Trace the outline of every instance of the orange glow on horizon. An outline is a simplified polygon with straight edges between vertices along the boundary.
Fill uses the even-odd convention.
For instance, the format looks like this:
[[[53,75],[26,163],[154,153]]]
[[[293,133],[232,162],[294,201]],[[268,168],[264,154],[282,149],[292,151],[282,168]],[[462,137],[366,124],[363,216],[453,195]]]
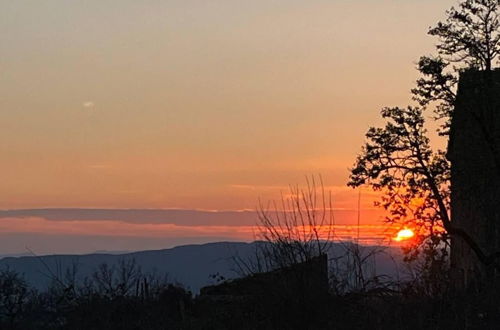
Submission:
[[[113,237],[120,236],[124,237],[155,238],[162,237],[166,239],[174,237],[223,237],[246,241],[261,239],[259,227],[250,225],[183,225],[171,223],[132,223],[109,220],[63,220],[53,221],[38,217],[29,217],[21,219],[15,218],[3,218],[0,224],[0,235],[13,234],[35,234],[89,236],[108,236]],[[345,224],[317,227],[319,239],[330,239],[334,241],[357,241],[363,244],[383,244],[386,237],[385,231],[387,227],[382,224],[370,224],[360,226],[360,236],[357,237],[358,231],[357,226]],[[312,229],[297,227],[292,229],[293,232],[301,235],[305,234],[311,234]],[[327,231],[331,232],[329,237]]]

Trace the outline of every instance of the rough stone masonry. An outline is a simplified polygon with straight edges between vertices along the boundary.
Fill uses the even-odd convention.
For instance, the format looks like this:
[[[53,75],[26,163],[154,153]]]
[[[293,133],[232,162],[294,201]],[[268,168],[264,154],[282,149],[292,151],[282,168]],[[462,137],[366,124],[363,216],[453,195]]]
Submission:
[[[471,70],[461,73],[459,82],[455,107],[452,118],[447,158],[451,161],[451,218],[453,226],[465,230],[479,245],[486,255],[500,251],[500,69],[488,72]],[[456,236],[451,239],[451,269],[452,283],[455,289],[477,289],[490,282],[500,276],[499,269],[495,264],[487,265],[481,262],[462,238]]]

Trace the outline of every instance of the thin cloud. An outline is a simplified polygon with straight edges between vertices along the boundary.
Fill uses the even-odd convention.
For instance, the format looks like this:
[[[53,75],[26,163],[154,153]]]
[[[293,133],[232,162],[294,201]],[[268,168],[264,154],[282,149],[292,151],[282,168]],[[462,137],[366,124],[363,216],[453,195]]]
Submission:
[[[95,106],[94,102],[90,101],[87,101],[83,103],[83,107],[89,109],[91,109],[95,107]]]
[[[112,166],[107,164],[92,164],[88,166],[89,168],[94,169],[107,169],[112,168]]]

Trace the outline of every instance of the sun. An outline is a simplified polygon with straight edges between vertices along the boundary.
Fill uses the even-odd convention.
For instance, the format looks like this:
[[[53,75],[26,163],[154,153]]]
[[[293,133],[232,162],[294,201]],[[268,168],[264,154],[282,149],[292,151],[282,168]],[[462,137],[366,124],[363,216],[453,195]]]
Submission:
[[[413,231],[411,229],[405,228],[399,231],[394,239],[396,241],[400,241],[407,240],[411,238],[415,235]]]

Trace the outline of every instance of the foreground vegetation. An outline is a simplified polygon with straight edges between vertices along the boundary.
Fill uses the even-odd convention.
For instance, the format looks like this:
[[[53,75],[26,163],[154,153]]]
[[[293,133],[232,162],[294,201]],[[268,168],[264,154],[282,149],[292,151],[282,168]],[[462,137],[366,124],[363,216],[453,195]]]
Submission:
[[[132,261],[123,262],[115,266],[102,265],[89,277],[79,283],[75,282],[70,270],[63,279],[55,279],[47,291],[41,292],[29,287],[21,275],[9,270],[0,271],[0,329],[235,329],[495,329],[500,321],[500,310],[496,299],[500,293],[500,287],[493,285],[478,293],[472,294],[453,295],[447,291],[445,282],[435,283],[436,279],[418,277],[406,282],[385,281],[381,278],[367,276],[367,273],[343,272],[334,268],[330,269],[329,286],[324,292],[309,290],[305,283],[311,278],[299,277],[299,281],[289,281],[284,277],[278,277],[274,285],[253,286],[249,293],[238,293],[233,288],[233,294],[212,295],[202,294],[195,296],[178,284],[169,283],[168,278],[145,274]],[[291,277],[299,274],[291,267]],[[439,293],[435,288],[438,284],[443,288]],[[224,284],[214,289],[224,290]],[[355,263],[351,266],[365,267]]]

